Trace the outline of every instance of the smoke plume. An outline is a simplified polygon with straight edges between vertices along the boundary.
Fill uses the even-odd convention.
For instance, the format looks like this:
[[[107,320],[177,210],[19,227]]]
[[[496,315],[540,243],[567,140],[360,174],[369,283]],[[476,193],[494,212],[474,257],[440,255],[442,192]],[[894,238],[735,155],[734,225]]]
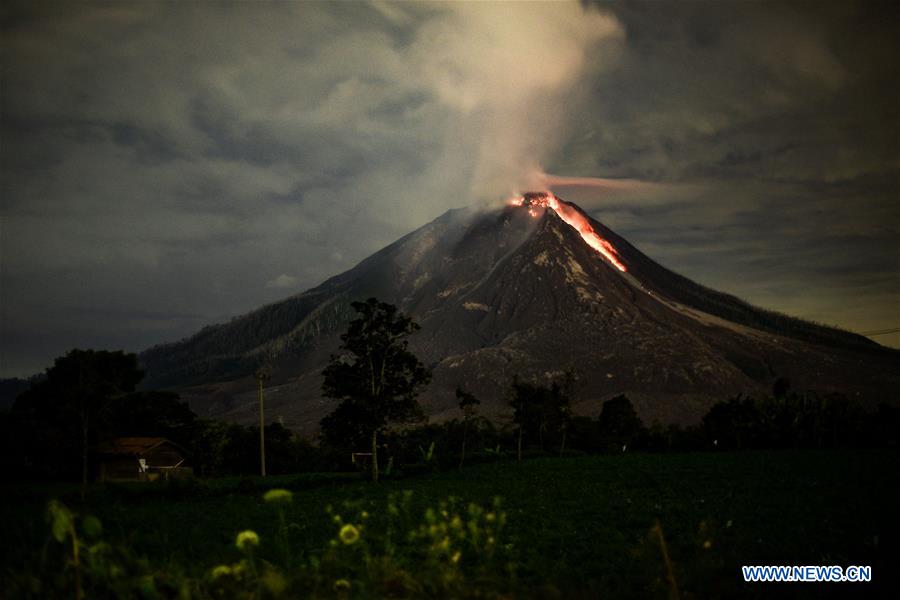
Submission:
[[[586,71],[586,55],[600,44],[607,44],[607,54],[611,61],[624,34],[620,23],[612,16],[574,2],[560,3],[457,3],[444,6],[444,12],[424,22],[411,49],[416,72],[424,86],[455,116],[452,130],[447,131],[447,152],[463,154],[470,159],[471,193],[477,195],[504,195],[515,189],[529,189],[541,184],[541,165],[554,153],[572,124],[567,121],[578,101],[577,84]],[[593,55],[592,69],[602,63]]]

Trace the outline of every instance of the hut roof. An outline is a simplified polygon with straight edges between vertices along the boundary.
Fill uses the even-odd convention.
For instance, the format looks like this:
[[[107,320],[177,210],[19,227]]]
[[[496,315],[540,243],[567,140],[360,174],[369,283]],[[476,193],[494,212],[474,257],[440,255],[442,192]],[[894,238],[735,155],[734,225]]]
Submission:
[[[177,448],[183,452],[185,450],[181,446],[163,437],[122,437],[108,440],[97,445],[96,452],[103,455],[119,455],[140,456],[163,444],[169,444]]]

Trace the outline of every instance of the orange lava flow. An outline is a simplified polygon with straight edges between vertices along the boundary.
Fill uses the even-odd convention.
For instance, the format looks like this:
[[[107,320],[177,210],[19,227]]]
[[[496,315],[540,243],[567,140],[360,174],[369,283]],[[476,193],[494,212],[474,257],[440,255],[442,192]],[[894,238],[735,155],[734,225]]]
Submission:
[[[572,206],[560,200],[551,193],[544,193],[538,196],[532,196],[527,200],[523,195],[514,198],[509,202],[516,206],[529,205],[529,214],[535,218],[538,214],[533,207],[549,207],[565,222],[578,231],[584,241],[622,272],[627,272],[627,269],[620,259],[616,250],[612,244],[596,233],[588,220],[582,213]]]

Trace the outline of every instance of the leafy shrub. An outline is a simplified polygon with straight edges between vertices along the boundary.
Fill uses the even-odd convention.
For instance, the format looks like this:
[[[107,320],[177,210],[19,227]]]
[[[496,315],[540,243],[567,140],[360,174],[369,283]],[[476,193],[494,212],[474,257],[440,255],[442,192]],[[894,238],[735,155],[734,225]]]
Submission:
[[[237,491],[242,494],[250,494],[256,492],[256,484],[253,478],[245,477],[240,479],[237,485]]]
[[[128,545],[105,542],[102,523],[95,516],[79,516],[59,501],[51,501],[46,508],[52,542],[44,568],[51,576],[20,575],[8,591],[18,597],[91,597],[192,598],[299,597],[320,598],[347,597],[500,597],[512,590],[515,578],[513,548],[503,537],[507,518],[497,497],[489,507],[463,503],[452,496],[419,514],[411,509],[412,491],[389,496],[385,510],[376,515],[371,514],[358,502],[344,504],[339,512],[330,506],[325,508],[334,528],[334,534],[322,551],[305,556],[291,555],[289,535],[302,527],[286,521],[285,510],[293,501],[292,491],[275,488],[264,493],[263,500],[271,505],[279,524],[274,539],[263,539],[252,529],[235,532],[234,547],[239,553],[236,561],[215,565],[201,577],[190,578],[172,565],[156,566],[139,557]],[[258,551],[263,544],[276,544],[280,551],[272,562],[263,559]]]
[[[191,581],[175,570],[154,571],[148,561],[138,557],[128,546],[111,544],[103,539],[103,526],[100,520],[91,515],[79,516],[62,503],[54,500],[47,504],[47,517],[51,534],[45,553],[44,571],[38,576],[33,573],[21,573],[8,582],[4,590],[11,597],[74,597],[78,599],[100,597],[120,598],[135,597],[151,598],[172,597],[190,597],[194,595]]]

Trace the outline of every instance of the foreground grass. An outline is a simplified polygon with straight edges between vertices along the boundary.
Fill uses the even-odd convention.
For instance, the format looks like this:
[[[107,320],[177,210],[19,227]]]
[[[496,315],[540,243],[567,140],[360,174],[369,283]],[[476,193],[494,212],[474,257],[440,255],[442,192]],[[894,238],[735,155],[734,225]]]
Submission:
[[[410,514],[420,514],[451,496],[487,507],[500,495],[508,520],[502,543],[508,546],[515,563],[514,591],[521,597],[667,597],[671,591],[654,526],[658,522],[666,541],[678,589],[683,597],[763,597],[779,591],[812,598],[831,592],[875,592],[873,584],[743,585],[739,566],[749,564],[870,565],[882,592],[896,568],[887,555],[900,504],[900,454],[892,451],[783,451],[767,452],[675,454],[634,454],[494,463],[375,485],[341,475],[290,476],[257,481],[257,489],[239,492],[236,481],[220,481],[195,489],[167,491],[125,487],[94,491],[83,510],[102,520],[107,541],[126,546],[158,567],[201,578],[215,565],[233,563],[242,556],[234,543],[236,532],[251,528],[261,536],[260,557],[277,563],[281,550],[271,542],[279,537],[279,522],[272,506],[262,502],[263,485],[294,489],[294,501],[285,507],[290,555],[299,561],[321,552],[335,538],[336,525],[324,509],[330,504],[336,511],[367,510],[375,521],[383,516],[389,497],[409,489]],[[45,515],[46,501],[55,496],[75,505],[70,486],[7,486],[1,513],[3,576],[25,572],[40,574],[47,545],[51,543]]]

